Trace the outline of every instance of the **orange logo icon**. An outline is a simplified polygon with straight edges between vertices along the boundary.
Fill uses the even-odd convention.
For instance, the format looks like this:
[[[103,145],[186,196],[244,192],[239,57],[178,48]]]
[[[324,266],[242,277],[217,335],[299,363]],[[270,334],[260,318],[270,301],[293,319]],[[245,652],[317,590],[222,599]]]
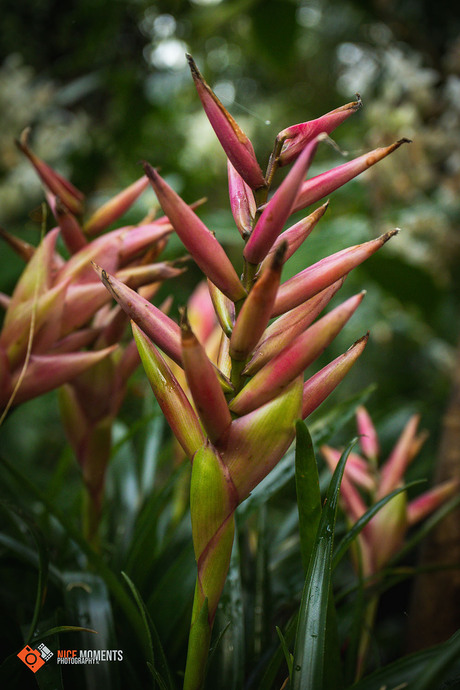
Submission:
[[[54,655],[44,644],[40,644],[37,649],[32,649],[30,646],[26,645],[17,655],[23,662],[27,666],[35,673]]]

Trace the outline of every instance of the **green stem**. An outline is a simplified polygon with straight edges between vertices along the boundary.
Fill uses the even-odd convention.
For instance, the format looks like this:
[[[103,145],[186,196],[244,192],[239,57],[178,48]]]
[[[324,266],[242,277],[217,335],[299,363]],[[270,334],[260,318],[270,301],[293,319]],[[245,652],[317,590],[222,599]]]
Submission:
[[[249,293],[253,283],[254,278],[256,274],[258,268],[258,264],[254,264],[250,263],[245,260],[244,264],[243,273],[242,279],[243,285],[247,292]],[[241,309],[241,305],[239,308]],[[237,305],[234,306],[237,307]]]
[[[203,598],[200,589],[199,579],[197,578],[194,598],[192,618],[189,639],[183,690],[200,690],[204,683],[206,672],[206,666],[211,639],[212,627],[209,621],[208,600]]]
[[[242,378],[241,374],[246,364],[246,360],[239,361],[232,359],[231,377],[231,381],[234,386],[235,394],[236,394],[241,390],[242,386]]]
[[[285,140],[284,137],[280,139],[276,137],[274,147],[269,159],[265,179],[267,190],[270,188],[274,175],[278,167],[279,159],[280,154]]]
[[[83,480],[85,488],[85,494],[83,504],[83,532],[88,542],[97,551],[99,547],[99,528],[101,516],[106,471],[110,459],[112,447],[112,418],[108,416],[88,428],[84,444],[81,449],[76,449],[78,463],[82,469]]]

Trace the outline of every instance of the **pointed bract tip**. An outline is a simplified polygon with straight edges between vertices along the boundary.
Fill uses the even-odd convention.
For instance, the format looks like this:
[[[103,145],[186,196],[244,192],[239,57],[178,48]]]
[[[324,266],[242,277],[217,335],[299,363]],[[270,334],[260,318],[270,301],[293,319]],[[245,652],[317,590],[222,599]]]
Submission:
[[[193,332],[188,318],[188,311],[186,306],[182,307],[179,307],[180,322],[180,326],[182,334],[182,336],[193,336]]]
[[[24,128],[20,135],[18,139],[14,140],[19,149],[23,151],[28,148],[29,139],[31,131],[31,127],[29,126],[25,128]]]
[[[98,277],[102,277],[102,274],[106,272],[94,261],[91,261],[91,264],[96,273],[100,276]]]
[[[158,175],[157,171],[151,164],[146,161],[142,161],[142,165],[144,169],[145,173],[150,180],[154,181],[157,179]]]
[[[201,74],[192,56],[188,53],[185,54],[185,55],[194,79],[196,78],[201,80],[202,78]]]
[[[396,228],[383,234],[380,238],[381,239],[383,244],[390,240],[393,236],[397,235],[400,231],[400,228]]]
[[[387,152],[386,156],[390,153],[391,153],[397,149],[402,145],[406,143],[412,143],[412,140],[409,139],[404,137],[389,145],[388,147],[384,147],[384,148]]]
[[[356,347],[362,344],[366,345],[369,338],[369,330],[367,333],[352,344],[348,350],[349,351],[353,350]]]
[[[93,261],[91,261],[93,268],[105,286],[109,291],[113,293],[113,287],[110,278],[110,276],[103,268]]]
[[[286,254],[288,247],[288,241],[283,241],[274,253],[271,264],[271,268],[275,270],[281,268],[284,262],[284,258]]]

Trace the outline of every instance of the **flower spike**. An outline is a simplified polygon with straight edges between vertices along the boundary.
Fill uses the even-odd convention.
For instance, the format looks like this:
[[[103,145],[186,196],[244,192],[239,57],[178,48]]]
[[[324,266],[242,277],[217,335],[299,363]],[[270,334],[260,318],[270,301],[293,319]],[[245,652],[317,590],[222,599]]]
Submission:
[[[74,254],[85,247],[87,245],[87,241],[83,233],[80,225],[75,217],[62,202],[59,196],[55,197],[54,212],[57,221],[61,229],[62,236],[67,248],[71,254]]]
[[[15,397],[14,404],[22,403],[57,387],[70,380],[99,362],[113,352],[116,346],[93,352],[84,352],[55,355],[32,355],[24,377]],[[10,394],[10,390],[1,396],[0,402],[2,407],[6,403]],[[11,380],[11,387],[13,390],[20,375],[19,371]]]
[[[244,500],[254,488],[277,464],[292,442],[295,434],[295,420],[300,417],[303,380],[301,376],[289,384],[278,396],[249,413],[233,421],[223,443],[216,444],[233,479],[240,501]]]
[[[260,342],[254,351],[252,356],[242,373],[251,376],[275,356],[310,325],[327,305],[343,284],[343,280],[340,280],[319,293],[309,300],[281,316],[266,329]]]
[[[280,234],[274,243],[267,256],[262,263],[261,269],[262,271],[267,262],[283,241],[287,243],[287,249],[284,258],[284,263],[294,254],[307,238],[325,213],[329,205],[329,200],[310,214]]]
[[[358,431],[367,433],[360,438],[364,457],[354,453],[350,454],[345,470],[341,487],[341,497],[344,511],[352,524],[359,520],[369,507],[395,490],[400,489],[403,482],[403,476],[408,464],[420,447],[422,439],[415,436],[419,419],[417,415],[410,418],[389,458],[379,468],[376,461],[379,445],[375,428],[369,415],[364,407],[358,407],[356,414]],[[396,494],[374,515],[359,535],[357,541],[360,559],[354,558],[354,566],[361,576],[368,577],[375,574],[385,566],[392,557],[396,555],[402,544],[408,528],[434,511],[458,490],[458,481],[450,480],[438,485],[409,502],[405,491]],[[332,472],[342,454],[338,449],[323,446],[321,450]]]
[[[387,461],[382,469],[381,478],[378,495],[382,497],[398,486],[408,466],[419,450],[426,437],[426,434],[417,435],[417,430],[420,419],[420,416],[416,414],[411,417],[404,428],[396,445]]]
[[[440,484],[431,489],[409,503],[407,507],[407,520],[409,525],[412,526],[433,512],[449,498],[455,494],[459,488],[458,480],[452,479]]]
[[[357,410],[356,415],[358,432],[360,435],[360,443],[362,452],[367,458],[375,461],[379,454],[379,443],[375,427],[367,410],[361,405]]]
[[[12,235],[2,228],[0,226],[0,236],[15,252],[19,256],[27,263],[33,256],[36,250],[34,247],[25,241]]]

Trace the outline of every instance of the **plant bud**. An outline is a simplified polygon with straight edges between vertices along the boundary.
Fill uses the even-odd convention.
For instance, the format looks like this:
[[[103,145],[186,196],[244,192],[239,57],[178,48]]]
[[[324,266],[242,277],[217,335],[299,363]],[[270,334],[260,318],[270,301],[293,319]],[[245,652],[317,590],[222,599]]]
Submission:
[[[404,143],[410,143],[410,140],[404,138],[389,146],[376,149],[348,162],[321,174],[306,181],[302,184],[293,207],[292,213],[296,212],[306,207],[328,195],[397,149]]]
[[[187,54],[187,58],[197,91],[206,114],[228,158],[237,172],[252,189],[257,189],[265,185],[265,181],[257,161],[252,144],[233,118],[210,88],[203,78],[191,56]]]
[[[198,419],[185,393],[163,358],[140,328],[132,321],[133,333],[144,368],[156,398],[165,417],[188,458],[191,459],[196,451],[205,443],[205,436]]]
[[[84,232],[89,236],[96,236],[108,227],[126,212],[147,187],[149,183],[146,176],[142,176],[141,178],[132,184],[98,208],[83,226]]]
[[[344,378],[364,349],[368,340],[368,333],[353,344],[349,350],[334,360],[305,382],[303,389],[302,419],[306,419],[330,394]]]
[[[283,144],[278,162],[279,167],[289,164],[299,156],[305,146],[315,137],[323,132],[329,134],[338,126],[361,107],[361,99],[357,93],[358,100],[353,102],[348,103],[316,119],[288,127],[280,132],[277,136],[277,140],[282,140]]]
[[[192,332],[185,313],[184,313],[181,326],[182,356],[183,365],[188,385],[192,395],[198,414],[211,441],[215,442],[224,435],[231,423],[231,417],[223,391],[216,375],[214,367],[208,358],[203,348]]]
[[[269,321],[279,286],[284,255],[286,250],[286,244],[282,244],[272,259],[271,264],[262,273],[252,288],[242,307],[237,319],[230,338],[230,355],[234,360],[245,361],[260,339]]]
[[[385,234],[374,240],[347,248],[325,258],[300,272],[280,286],[272,315],[277,316],[297,306],[346,275],[354,268],[363,262],[379,249],[399,231],[396,229]]]

